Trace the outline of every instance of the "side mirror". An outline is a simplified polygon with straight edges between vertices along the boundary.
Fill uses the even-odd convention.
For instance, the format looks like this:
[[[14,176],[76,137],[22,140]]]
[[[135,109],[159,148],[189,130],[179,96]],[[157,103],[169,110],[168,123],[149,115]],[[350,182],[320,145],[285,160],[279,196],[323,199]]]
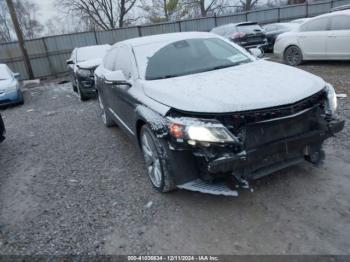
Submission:
[[[73,60],[71,59],[67,59],[69,60],[66,60],[67,65],[74,64]]]
[[[249,51],[254,57],[258,58],[262,58],[264,55],[264,54],[260,48],[250,48]]]
[[[131,85],[126,79],[124,73],[120,70],[116,70],[118,71],[114,71],[106,73],[104,77],[105,77],[105,83],[109,85],[124,85],[131,86]]]
[[[12,75],[17,79],[20,77],[20,73],[17,72]]]

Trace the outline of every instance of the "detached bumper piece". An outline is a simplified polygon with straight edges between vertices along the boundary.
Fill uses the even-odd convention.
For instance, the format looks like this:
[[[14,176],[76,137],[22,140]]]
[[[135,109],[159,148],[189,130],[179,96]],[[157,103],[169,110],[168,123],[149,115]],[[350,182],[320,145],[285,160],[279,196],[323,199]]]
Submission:
[[[238,196],[238,192],[235,190],[230,189],[224,182],[210,183],[205,181],[201,179],[198,179],[191,181],[181,185],[176,186],[178,187],[178,188],[197,192],[206,193],[215,195],[232,196]]]

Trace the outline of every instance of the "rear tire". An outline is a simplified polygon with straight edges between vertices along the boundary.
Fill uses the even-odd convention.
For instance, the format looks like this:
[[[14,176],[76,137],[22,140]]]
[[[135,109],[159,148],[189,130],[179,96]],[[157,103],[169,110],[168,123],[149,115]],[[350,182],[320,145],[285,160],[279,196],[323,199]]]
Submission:
[[[176,188],[174,180],[171,174],[172,167],[170,162],[168,158],[168,150],[169,150],[164,142],[155,136],[151,129],[147,125],[143,125],[141,129],[140,136],[140,141],[141,147],[146,165],[148,175],[151,182],[154,188],[160,192],[164,192],[163,193],[172,191]]]
[[[100,106],[102,113],[101,112],[101,117],[103,122],[106,127],[110,127],[115,126],[115,123],[111,116],[109,111],[105,109],[105,107],[99,93],[98,94],[99,106]]]
[[[296,46],[289,46],[284,52],[284,62],[289,65],[291,66],[295,66],[300,65],[303,61],[302,53],[300,48]]]

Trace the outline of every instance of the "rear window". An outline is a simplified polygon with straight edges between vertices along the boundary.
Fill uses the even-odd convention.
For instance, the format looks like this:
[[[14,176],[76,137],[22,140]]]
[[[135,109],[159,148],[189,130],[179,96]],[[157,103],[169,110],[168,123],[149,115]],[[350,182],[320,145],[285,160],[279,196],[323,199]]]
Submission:
[[[240,32],[247,33],[253,33],[260,32],[262,31],[262,27],[261,29],[260,25],[256,24],[249,24],[247,25],[241,25],[237,26],[237,30]]]

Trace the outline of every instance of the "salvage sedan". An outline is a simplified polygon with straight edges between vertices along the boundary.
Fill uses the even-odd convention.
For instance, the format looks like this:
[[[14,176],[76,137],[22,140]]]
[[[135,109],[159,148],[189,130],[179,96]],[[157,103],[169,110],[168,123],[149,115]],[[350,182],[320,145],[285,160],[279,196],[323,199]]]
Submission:
[[[326,139],[343,129],[344,121],[337,118],[335,113],[337,105],[336,95],[332,86],[316,76],[295,68],[255,58],[239,46],[211,33],[175,33],[132,39],[115,44],[105,57],[102,65],[96,69],[95,75],[103,121],[106,126],[118,125],[141,147],[151,183],[158,191],[167,192],[177,188],[222,195],[236,195],[235,186],[247,187],[250,181],[305,160],[315,164],[323,160],[322,142]]]

